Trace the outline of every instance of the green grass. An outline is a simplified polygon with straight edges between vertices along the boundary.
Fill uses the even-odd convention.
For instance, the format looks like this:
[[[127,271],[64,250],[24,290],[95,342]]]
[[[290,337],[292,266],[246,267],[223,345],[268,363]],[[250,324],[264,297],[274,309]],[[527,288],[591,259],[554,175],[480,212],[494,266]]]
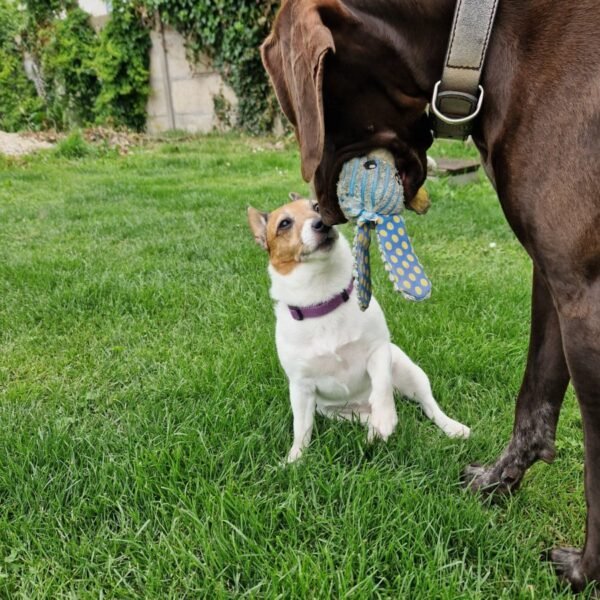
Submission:
[[[553,466],[535,465],[518,495],[499,506],[485,506],[458,486],[459,473],[466,462],[493,460],[509,438],[515,398],[524,365],[528,334],[531,265],[507,226],[488,182],[455,188],[442,181],[429,183],[434,206],[426,217],[406,216],[415,247],[434,284],[433,298],[424,304],[409,304],[393,293],[377,263],[374,284],[395,341],[429,373],[436,397],[449,414],[473,427],[470,441],[447,440],[413,405],[399,400],[399,430],[387,444],[366,445],[364,429],[356,425],[317,420],[315,436],[303,462],[288,469],[279,466],[291,443],[291,418],[285,377],[277,361],[265,255],[254,243],[244,220],[248,203],[267,210],[285,202],[289,191],[307,192],[299,176],[299,158],[296,149],[277,150],[267,141],[232,136],[173,141],[139,149],[127,157],[77,151],[78,159],[52,154],[0,163],[0,594],[7,598],[227,598],[231,597],[300,598],[549,598],[564,595],[548,565],[538,562],[540,552],[557,544],[581,545],[584,520],[580,418],[571,392],[567,398],[558,433],[559,456]],[[460,145],[434,148],[433,155],[462,153]]]

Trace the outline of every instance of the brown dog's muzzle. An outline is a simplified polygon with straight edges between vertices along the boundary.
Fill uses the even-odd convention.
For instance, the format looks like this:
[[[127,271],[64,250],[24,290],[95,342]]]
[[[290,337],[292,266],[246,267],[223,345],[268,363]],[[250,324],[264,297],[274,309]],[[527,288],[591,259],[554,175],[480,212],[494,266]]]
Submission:
[[[406,202],[406,208],[420,214],[426,213],[430,205],[429,197],[422,185],[426,177],[426,154],[424,149],[420,154],[398,139],[394,133],[381,133],[373,136],[366,142],[350,145],[336,153],[332,145],[326,144],[322,160],[314,175],[313,186],[324,222],[329,225],[333,225],[343,223],[347,220],[340,209],[337,194],[337,182],[344,163],[353,158],[367,154],[374,149],[385,148],[393,154],[396,160],[396,167],[402,180]]]

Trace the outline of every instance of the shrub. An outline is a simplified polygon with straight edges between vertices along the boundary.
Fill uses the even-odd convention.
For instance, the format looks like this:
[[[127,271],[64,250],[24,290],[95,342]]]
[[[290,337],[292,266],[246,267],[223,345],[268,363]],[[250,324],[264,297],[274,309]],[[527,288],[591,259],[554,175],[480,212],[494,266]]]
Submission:
[[[149,53],[151,42],[148,28],[143,24],[140,12],[128,0],[116,0],[112,2],[113,11],[110,20],[100,35],[100,45],[95,64],[98,76],[102,85],[96,104],[97,121],[110,123],[119,126],[125,126],[139,131],[145,127],[146,117],[146,106],[150,90],[149,81]]]
[[[24,68],[22,53],[18,43],[19,34],[24,25],[24,17],[15,4],[9,0],[0,0],[0,129],[11,131],[27,128],[39,128],[43,122],[44,116],[43,103],[37,95],[34,84],[27,78]]]
[[[21,0],[26,10],[23,14],[17,8],[17,0],[0,0],[0,127],[15,129],[48,122],[61,129],[97,122],[141,130],[145,127],[149,82],[150,18],[143,19],[144,15],[159,12],[162,19],[185,36],[192,57],[198,58],[201,53],[208,55],[238,96],[237,124],[251,133],[270,129],[278,109],[259,56],[258,47],[267,34],[278,5],[276,0],[130,0],[112,0],[112,17],[98,37],[91,27],[88,15],[78,8],[76,0]],[[35,96],[35,87],[27,80],[22,63],[22,53],[15,40],[20,31],[24,45],[40,65],[43,82],[43,101]],[[215,99],[222,123],[228,124],[229,108],[221,96]]]
[[[93,149],[85,140],[82,135],[80,130],[75,129],[65,138],[58,142],[53,152],[58,156],[66,158],[81,158],[89,155],[93,153]]]
[[[46,104],[48,117],[60,129],[67,129],[71,127],[90,124],[95,121],[95,101],[101,89],[94,63],[98,49],[97,37],[89,22],[89,15],[77,7],[68,11],[64,19],[58,19],[38,31],[38,39],[43,77],[46,84]]]

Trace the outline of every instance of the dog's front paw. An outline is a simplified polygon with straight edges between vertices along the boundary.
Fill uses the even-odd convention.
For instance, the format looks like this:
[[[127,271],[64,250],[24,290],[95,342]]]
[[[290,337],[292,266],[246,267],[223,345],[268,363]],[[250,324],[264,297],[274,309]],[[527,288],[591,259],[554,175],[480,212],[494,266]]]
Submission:
[[[397,425],[398,419],[394,404],[388,407],[373,408],[369,418],[368,431],[368,441],[370,442],[377,438],[379,438],[385,441],[391,436]]]
[[[301,458],[303,452],[303,448],[299,446],[292,446],[292,447],[289,452],[286,460],[287,464],[290,464],[295,462]]]
[[[508,495],[517,490],[521,482],[524,472],[524,470],[515,465],[502,461],[498,461],[495,465],[485,466],[477,464],[472,464],[465,467],[461,478],[463,483],[466,488],[473,492],[479,493],[487,497],[499,497]]]
[[[448,436],[452,438],[461,438],[466,439],[470,437],[471,432],[470,428],[464,425],[459,422],[452,419],[448,419],[448,420],[441,428],[444,433]]]
[[[573,548],[555,548],[543,557],[552,563],[559,578],[571,585],[573,591],[580,592],[584,590],[590,578],[587,577],[582,566],[581,558],[582,554],[580,550]],[[595,595],[591,597],[599,597]]]

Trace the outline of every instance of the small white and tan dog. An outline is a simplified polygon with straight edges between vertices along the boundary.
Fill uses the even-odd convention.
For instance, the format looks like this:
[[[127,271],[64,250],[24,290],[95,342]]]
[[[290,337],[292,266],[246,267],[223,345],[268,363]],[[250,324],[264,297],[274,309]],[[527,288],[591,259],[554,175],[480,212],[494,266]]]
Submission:
[[[276,328],[276,344],[280,361],[289,379],[290,397],[293,414],[293,444],[287,457],[288,463],[297,460],[310,441],[315,411],[330,417],[351,419],[356,417],[368,426],[368,439],[378,437],[385,440],[394,432],[398,420],[394,400],[394,389],[404,396],[419,403],[426,415],[449,436],[467,438],[470,434],[469,428],[445,415],[433,397],[428,377],[402,350],[392,343],[383,312],[373,296],[367,311],[361,312],[354,296],[352,280],[353,257],[347,240],[322,222],[316,202],[290,193],[291,202],[270,213],[264,213],[249,207],[248,218],[256,242],[269,253],[269,273],[272,281],[271,296],[275,300]]]

